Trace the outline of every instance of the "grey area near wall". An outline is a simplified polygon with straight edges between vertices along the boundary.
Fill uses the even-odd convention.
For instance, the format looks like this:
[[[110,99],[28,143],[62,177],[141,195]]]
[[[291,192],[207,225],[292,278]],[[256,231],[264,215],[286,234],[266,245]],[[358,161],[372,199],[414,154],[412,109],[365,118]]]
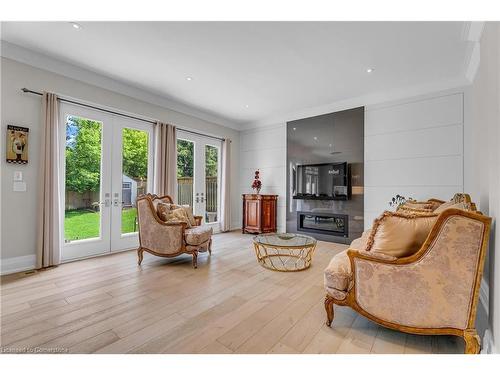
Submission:
[[[480,61],[475,79],[468,93],[468,103],[471,109],[466,128],[466,172],[465,186],[475,200],[480,210],[493,219],[490,239],[488,256],[486,261],[481,296],[482,305],[478,312],[478,326],[481,336],[484,331],[488,331],[483,343],[485,352],[500,353],[500,268],[499,243],[500,227],[497,222],[500,209],[500,151],[498,146],[500,142],[500,74],[499,70],[500,58],[500,22],[486,22],[480,41]]]

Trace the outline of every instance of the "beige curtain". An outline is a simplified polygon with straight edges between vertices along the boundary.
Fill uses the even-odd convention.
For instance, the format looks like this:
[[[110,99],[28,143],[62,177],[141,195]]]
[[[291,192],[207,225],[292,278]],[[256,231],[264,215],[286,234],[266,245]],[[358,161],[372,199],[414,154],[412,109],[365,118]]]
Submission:
[[[55,94],[44,92],[42,98],[42,125],[40,137],[41,153],[40,151],[39,180],[40,182],[38,200],[38,224],[36,262],[37,269],[56,265],[60,263],[61,255],[60,230],[61,226],[60,211],[60,192],[59,169],[60,161],[59,152],[59,110],[58,99]]]
[[[225,232],[230,230],[231,224],[231,208],[230,201],[231,203],[230,184],[230,156],[231,140],[226,138],[222,144],[222,156],[221,197],[221,231]]]
[[[176,201],[177,169],[177,156],[176,133],[176,129],[173,125],[157,122],[155,125],[154,133],[155,141],[155,161],[154,184],[154,193],[160,196],[167,195],[171,196],[174,201]]]

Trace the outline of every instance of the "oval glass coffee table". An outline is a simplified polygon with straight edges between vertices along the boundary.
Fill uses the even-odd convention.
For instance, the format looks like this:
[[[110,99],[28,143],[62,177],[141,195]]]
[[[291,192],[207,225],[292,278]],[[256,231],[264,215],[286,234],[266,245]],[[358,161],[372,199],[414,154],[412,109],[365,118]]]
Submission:
[[[260,265],[264,267],[275,271],[290,272],[305,270],[311,266],[313,256],[317,241],[312,237],[300,234],[279,233],[279,234],[274,233],[272,234],[265,234],[254,236],[254,247],[257,259]]]

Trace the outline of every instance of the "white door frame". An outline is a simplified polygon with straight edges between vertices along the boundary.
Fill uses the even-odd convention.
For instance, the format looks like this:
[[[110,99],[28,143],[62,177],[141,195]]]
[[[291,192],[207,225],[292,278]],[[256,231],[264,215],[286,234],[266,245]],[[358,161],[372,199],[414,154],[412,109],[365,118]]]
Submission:
[[[203,216],[204,224],[212,227],[214,232],[220,232],[220,213],[221,191],[221,141],[216,139],[178,130],[177,133],[177,139],[189,141],[194,143],[194,155],[193,159],[194,163],[193,170],[193,211],[195,215]],[[206,201],[206,171],[205,148],[206,144],[218,148],[218,160],[217,204],[217,221],[212,223],[205,223]]]
[[[61,261],[66,261],[108,253],[109,249],[111,229],[109,224],[111,219],[111,154],[102,151],[109,148],[112,148],[113,140],[112,132],[114,119],[109,114],[93,110],[80,106],[65,103],[61,103],[60,108],[60,156],[61,164],[59,176],[62,188],[60,190],[60,216],[62,224],[62,228],[60,235],[60,243],[62,244]],[[97,121],[102,124],[101,133],[101,168],[99,200],[100,204],[100,237],[96,238],[73,241],[68,243],[65,242],[64,224],[65,212],[65,189],[66,161],[65,157],[66,141],[66,120],[69,115],[85,118]]]
[[[70,261],[79,259],[137,248],[139,243],[137,232],[121,234],[122,192],[122,132],[124,128],[140,130],[148,133],[148,173],[147,192],[152,191],[154,150],[153,131],[153,125],[148,123],[110,114],[80,106],[67,103],[60,103],[60,154],[61,166],[59,175],[61,187],[60,192],[60,214],[62,225],[60,240],[62,247],[61,258],[62,262]],[[66,162],[65,158],[66,140],[66,120],[69,115],[95,120],[102,123],[101,137],[101,183],[99,197],[101,218],[100,223],[100,237],[96,238],[80,240],[65,243],[64,225],[65,209],[65,180]]]
[[[117,116],[113,128],[113,141],[112,176],[111,239],[111,252],[117,252],[135,248],[139,246],[138,232],[134,232],[125,234],[121,234],[122,203],[123,199],[122,195],[123,155],[122,151],[123,145],[122,131],[126,128],[143,131],[148,133],[148,152],[147,191],[152,192],[154,150],[153,133],[153,124]]]

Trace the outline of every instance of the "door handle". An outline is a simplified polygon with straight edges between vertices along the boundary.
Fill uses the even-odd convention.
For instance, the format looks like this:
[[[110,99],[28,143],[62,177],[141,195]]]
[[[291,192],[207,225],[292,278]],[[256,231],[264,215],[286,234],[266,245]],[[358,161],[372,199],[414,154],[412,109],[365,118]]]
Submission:
[[[101,201],[97,203],[100,205],[104,205],[104,207],[110,207],[110,201],[109,196],[110,198],[110,193],[105,193],[104,196],[104,201]]]
[[[99,205],[104,205],[106,207],[110,207],[110,200],[108,199],[106,199],[103,201],[98,202]]]

